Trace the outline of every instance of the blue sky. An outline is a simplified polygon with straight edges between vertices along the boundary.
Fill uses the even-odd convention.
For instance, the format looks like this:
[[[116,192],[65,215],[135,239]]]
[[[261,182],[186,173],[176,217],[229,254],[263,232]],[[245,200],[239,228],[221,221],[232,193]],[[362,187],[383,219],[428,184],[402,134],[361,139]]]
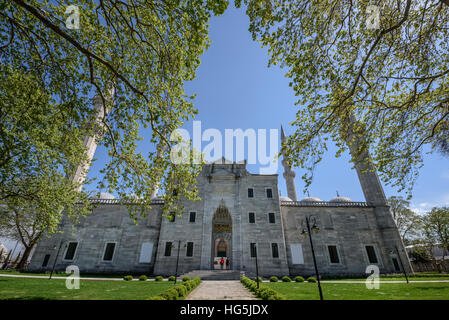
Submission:
[[[249,22],[243,10],[236,9],[231,5],[223,16],[211,18],[210,29],[211,47],[202,57],[202,63],[198,70],[196,80],[186,84],[186,89],[189,94],[196,92],[195,106],[200,111],[195,120],[201,120],[202,130],[213,128],[220,130],[224,138],[224,129],[230,129],[279,129],[281,122],[287,135],[295,131],[288,123],[294,120],[296,111],[294,91],[288,86],[289,81],[284,75],[286,71],[275,67],[267,68],[268,52],[252,39],[248,29]],[[365,201],[355,170],[351,170],[348,153],[339,158],[335,158],[335,150],[332,146],[314,173],[314,180],[310,188],[310,194],[324,200],[329,200],[336,195],[336,191],[356,201]],[[434,206],[449,205],[449,160],[437,155],[425,156],[425,163],[414,189],[412,207],[417,212],[422,213]],[[107,160],[107,153],[103,147],[98,147],[95,156],[95,160],[87,177],[94,178],[99,176],[99,171]],[[303,198],[302,190],[305,185],[300,178],[306,171],[295,167],[298,198]],[[283,170],[279,164],[279,188],[282,195],[287,194],[284,180],[282,176]],[[148,136],[140,144],[143,152],[151,148]],[[385,181],[384,186],[387,197],[398,194],[394,189],[385,186]],[[259,165],[248,165],[248,170],[252,173],[259,173]],[[11,250],[16,242],[0,239]],[[183,127],[192,133],[192,120]],[[94,190],[95,183],[85,187],[89,190]],[[203,149],[207,142],[202,143]]]
[[[259,43],[253,41],[248,31],[249,21],[243,10],[236,9],[231,5],[223,16],[212,18],[210,25],[210,36],[212,43],[209,49],[201,58],[202,63],[198,70],[196,79],[186,84],[186,89],[189,94],[198,93],[194,103],[199,112],[195,120],[201,120],[202,131],[211,128],[219,129],[224,138],[224,129],[230,129],[279,129],[281,122],[287,135],[295,130],[288,124],[295,119],[296,109],[294,92],[288,85],[289,79],[284,76],[286,71],[276,67],[267,68],[268,57],[266,48],[261,48]],[[324,200],[329,200],[336,195],[336,191],[356,201],[365,201],[355,170],[351,170],[348,153],[339,158],[335,158],[335,149],[332,145],[329,151],[314,173],[314,181],[310,188],[310,195],[316,196]],[[425,163],[415,187],[412,205],[417,211],[422,212],[435,205],[449,204],[449,161],[438,155],[425,157]],[[98,160],[94,163],[88,176],[92,178],[96,177],[105,160],[105,150],[99,146],[95,156]],[[306,171],[295,167],[298,198],[302,197],[303,182],[300,178]],[[282,195],[286,195],[286,189],[282,174],[282,168],[279,164],[279,187]],[[397,195],[395,190],[387,187],[384,182],[386,196]],[[248,165],[249,172],[259,173],[259,165]],[[192,135],[192,120],[184,126]],[[150,142],[148,137],[140,144],[146,149],[145,144]],[[203,142],[203,149],[208,142]],[[93,185],[87,189],[93,189]]]

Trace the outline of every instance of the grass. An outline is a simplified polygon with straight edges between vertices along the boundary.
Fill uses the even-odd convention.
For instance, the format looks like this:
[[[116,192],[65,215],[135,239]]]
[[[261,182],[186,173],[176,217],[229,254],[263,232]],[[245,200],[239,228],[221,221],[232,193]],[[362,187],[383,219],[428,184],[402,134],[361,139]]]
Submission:
[[[423,281],[444,280],[449,280],[449,275],[444,275],[440,276],[409,276],[408,279],[410,281]],[[402,277],[396,276],[389,276],[391,277],[385,276],[387,277],[380,277],[379,280],[382,281],[406,281],[406,279],[403,275]],[[366,281],[366,278],[356,278],[352,279],[348,278],[349,279],[324,279],[321,281],[362,281],[362,282]]]
[[[370,290],[366,288],[365,283],[355,284],[322,283],[323,296],[325,300],[449,300],[449,283],[380,283],[380,288]],[[319,295],[316,283],[272,283],[268,282],[263,285],[273,289],[286,296],[287,300],[319,300]]]
[[[50,271],[40,273],[26,272],[21,272],[16,270],[10,269],[6,270],[0,270],[0,275],[3,274],[19,275],[32,276],[48,276],[50,275]],[[123,278],[123,275],[101,274],[82,274],[81,278],[85,277],[92,278],[98,277],[96,278]],[[58,277],[65,277],[69,275],[64,272],[60,271],[56,272],[57,271],[53,272],[53,276]]]
[[[173,285],[173,282],[135,281],[116,281],[80,280],[80,289],[76,289],[70,290],[66,288],[66,281],[61,279],[52,279],[12,278],[2,277],[0,280],[0,300],[10,299],[15,300],[144,300],[161,293]]]

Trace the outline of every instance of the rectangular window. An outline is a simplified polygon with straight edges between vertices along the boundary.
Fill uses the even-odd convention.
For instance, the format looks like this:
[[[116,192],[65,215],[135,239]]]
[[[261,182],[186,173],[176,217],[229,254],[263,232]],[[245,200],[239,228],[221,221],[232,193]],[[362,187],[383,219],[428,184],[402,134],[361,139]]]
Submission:
[[[378,261],[375,250],[373,246],[366,246],[366,251],[368,256],[369,262],[373,264],[377,264],[378,262]]]
[[[196,212],[190,212],[189,222],[192,223],[194,223],[196,219]]]
[[[172,242],[166,242],[165,251],[165,256],[171,256]]]
[[[395,271],[400,271],[400,269],[398,261],[396,258],[392,258],[392,261],[394,265]]]
[[[271,188],[267,188],[266,191],[267,198],[272,198],[273,197],[272,194],[272,189]]]
[[[328,248],[330,260],[331,263],[340,263],[339,258],[338,251],[336,246],[328,246]]]
[[[279,258],[278,244],[277,243],[273,243],[271,244],[272,248],[272,257],[275,258]]]
[[[66,253],[64,257],[64,260],[73,260],[75,255],[78,243],[76,242],[70,242],[67,248]]]
[[[255,223],[255,214],[254,212],[250,212],[248,215],[248,219],[249,223]]]
[[[304,259],[302,245],[300,244],[292,244],[290,245],[292,260],[292,264],[304,264]]]
[[[142,243],[139,261],[139,263],[150,263],[152,258],[153,248],[153,243],[151,242],[145,242],[143,243]]]
[[[112,261],[112,260],[114,253],[116,244],[114,243],[107,243],[105,249],[103,259],[103,261]]]
[[[253,258],[257,256],[257,254],[256,243],[251,243],[250,245],[251,257]]]
[[[48,254],[46,255],[45,256],[43,262],[42,267],[47,267],[49,261],[50,255]]]
[[[248,188],[248,198],[253,198],[254,196],[254,192],[253,188]]]
[[[187,243],[187,247],[186,256],[188,257],[192,257],[193,255],[193,242],[189,242]]]
[[[269,215],[269,223],[275,223],[275,215],[276,214],[272,213],[267,214]]]

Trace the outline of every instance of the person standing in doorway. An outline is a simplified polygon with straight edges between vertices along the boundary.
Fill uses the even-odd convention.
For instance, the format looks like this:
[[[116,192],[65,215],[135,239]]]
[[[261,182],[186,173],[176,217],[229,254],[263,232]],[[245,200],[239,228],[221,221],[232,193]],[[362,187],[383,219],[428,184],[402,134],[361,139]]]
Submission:
[[[227,258],[226,261],[226,269],[229,269],[230,263],[230,258]]]
[[[224,263],[224,261],[223,256],[220,261],[221,269],[223,269]]]

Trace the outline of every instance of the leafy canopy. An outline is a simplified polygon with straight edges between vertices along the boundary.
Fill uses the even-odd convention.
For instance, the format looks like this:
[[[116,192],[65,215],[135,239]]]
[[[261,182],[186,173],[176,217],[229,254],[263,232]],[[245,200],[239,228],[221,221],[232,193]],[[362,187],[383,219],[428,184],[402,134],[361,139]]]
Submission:
[[[305,1],[283,0],[236,0],[236,6],[246,4],[253,38],[269,49],[269,65],[279,65],[288,69],[286,76],[291,78],[290,85],[298,98],[296,103],[299,107],[293,125],[296,131],[283,146],[292,164],[306,168],[308,172],[302,177],[306,182],[306,189],[310,185],[313,169],[321,160],[330,140],[337,142],[337,157],[347,148],[338,131],[347,129],[346,118],[351,114],[364,125],[373,160],[384,181],[402,190],[406,188],[410,192],[423,161],[423,150],[426,145],[431,152],[442,149],[448,151],[449,106],[449,1],[445,0],[356,0],[315,0]],[[373,5],[379,9],[379,25],[373,27]]]
[[[30,175],[36,178],[45,172],[43,182],[56,172],[59,178],[70,177],[79,165],[88,158],[82,144],[84,134],[92,134],[92,129],[85,125],[95,117],[92,97],[98,94],[105,107],[111,107],[110,111],[104,116],[100,144],[108,148],[109,160],[102,171],[104,178],[98,183],[98,187],[116,193],[125,200],[131,200],[138,205],[129,207],[141,212],[149,208],[155,184],[160,184],[165,190],[165,210],[180,210],[179,201],[182,197],[192,200],[198,199],[194,181],[201,165],[171,163],[169,134],[197,113],[192,104],[193,96],[186,96],[183,88],[184,82],[194,79],[201,55],[210,43],[208,36],[208,21],[212,14],[221,15],[227,7],[227,0],[134,0],[126,1],[104,0],[81,0],[76,3],[80,14],[79,29],[70,29],[65,22],[70,16],[65,13],[68,5],[66,1],[13,0],[0,2],[0,53],[2,77],[9,77],[1,92],[13,99],[15,94],[22,92],[29,101],[11,101],[9,106],[2,105],[2,134],[7,134],[14,143],[6,147],[6,139],[1,142],[1,180],[15,181],[14,174],[27,168],[33,171]],[[154,152],[143,154],[137,150],[137,142],[143,139],[138,133],[147,127],[151,135],[145,141],[154,145]],[[46,157],[44,166],[39,155],[28,157],[17,155],[23,149],[33,151],[40,148]],[[110,104],[104,94],[112,83],[115,93]],[[24,125],[20,132],[8,130],[19,123]],[[21,115],[30,101],[33,108]],[[30,118],[23,124],[20,117],[25,115]],[[5,192],[13,193],[12,184]],[[69,199],[69,194],[58,194]]]

